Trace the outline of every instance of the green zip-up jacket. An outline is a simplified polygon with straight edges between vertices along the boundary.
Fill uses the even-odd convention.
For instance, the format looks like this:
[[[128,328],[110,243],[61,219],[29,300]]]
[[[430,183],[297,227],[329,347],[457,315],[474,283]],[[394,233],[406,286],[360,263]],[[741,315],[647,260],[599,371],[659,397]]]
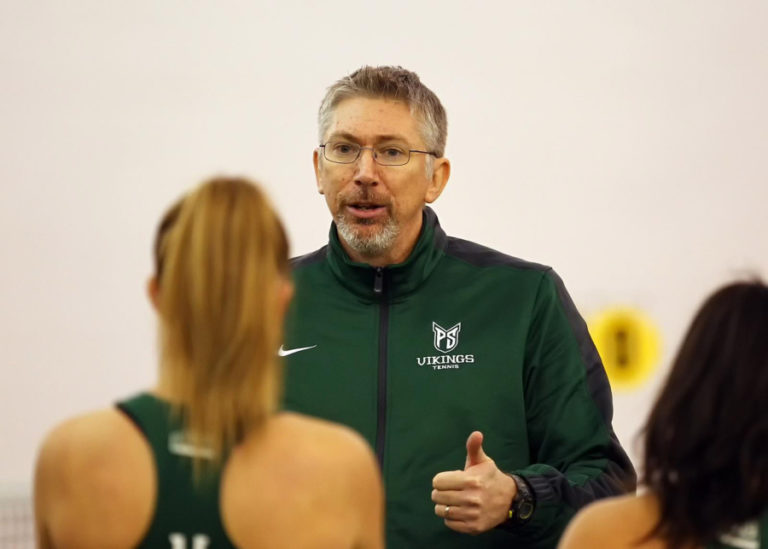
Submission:
[[[359,431],[376,450],[385,482],[388,548],[554,547],[574,511],[593,500],[635,489],[635,471],[612,431],[612,397],[604,369],[586,328],[558,276],[550,268],[517,259],[470,242],[446,236],[432,210],[425,207],[422,232],[406,262],[380,269],[349,260],[332,225],[329,245],[294,261],[295,297],[288,314],[282,354],[286,365],[285,406],[289,409],[343,423]],[[464,468],[466,439],[474,429],[484,432],[483,449],[503,471],[524,477],[535,492],[536,506],[532,519],[524,526],[498,528],[475,537],[451,531],[435,513],[430,496],[434,474]]]

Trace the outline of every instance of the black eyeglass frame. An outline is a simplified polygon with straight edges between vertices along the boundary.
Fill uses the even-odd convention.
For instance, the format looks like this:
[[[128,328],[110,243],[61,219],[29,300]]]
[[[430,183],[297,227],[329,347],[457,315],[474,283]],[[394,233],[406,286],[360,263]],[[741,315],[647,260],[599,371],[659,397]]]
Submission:
[[[328,158],[326,151],[326,145],[332,142],[327,142],[319,145],[319,147],[323,149],[323,157],[330,162],[341,164],[352,164],[358,160],[364,149],[372,150],[372,155],[375,162],[380,165],[390,167],[394,166],[394,167],[406,165],[410,162],[411,154],[412,152],[431,155],[438,159],[440,157],[436,152],[413,149],[405,149],[409,153],[407,160],[401,164],[384,164],[379,162],[375,147],[365,147],[357,145],[353,143],[349,143],[350,145],[354,145],[359,147],[357,154],[354,159],[344,162]]]

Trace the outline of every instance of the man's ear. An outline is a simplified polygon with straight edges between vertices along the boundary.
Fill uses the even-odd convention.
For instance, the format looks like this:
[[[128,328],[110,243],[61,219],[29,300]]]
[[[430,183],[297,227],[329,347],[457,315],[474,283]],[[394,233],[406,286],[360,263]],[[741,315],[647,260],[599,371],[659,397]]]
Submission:
[[[148,280],[146,285],[146,289],[149,300],[156,312],[159,312],[159,286],[157,278],[155,276],[151,276]]]
[[[313,153],[313,162],[316,179],[317,189],[320,194],[324,194],[324,188],[323,184],[321,171],[322,171],[321,161],[319,153],[319,149],[315,149]]]
[[[432,175],[425,197],[425,203],[432,203],[441,195],[450,176],[451,167],[450,166],[450,162],[445,156],[434,160]]]

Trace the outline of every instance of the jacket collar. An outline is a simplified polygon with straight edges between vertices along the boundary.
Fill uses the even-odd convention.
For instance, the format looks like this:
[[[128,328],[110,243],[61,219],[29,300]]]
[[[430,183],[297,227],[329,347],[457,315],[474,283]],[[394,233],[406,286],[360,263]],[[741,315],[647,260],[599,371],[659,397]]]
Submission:
[[[372,301],[402,297],[412,293],[429,277],[442,255],[447,239],[445,232],[441,228],[436,215],[431,208],[425,207],[423,211],[422,228],[417,242],[408,258],[402,263],[379,268],[363,263],[355,262],[350,259],[340,243],[335,223],[331,225],[327,258],[331,270],[342,285],[361,298]]]

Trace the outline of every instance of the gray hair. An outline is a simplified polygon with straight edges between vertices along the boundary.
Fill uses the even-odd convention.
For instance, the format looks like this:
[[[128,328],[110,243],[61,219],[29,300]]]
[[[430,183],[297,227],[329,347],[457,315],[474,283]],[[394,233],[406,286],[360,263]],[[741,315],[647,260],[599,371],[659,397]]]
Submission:
[[[397,66],[382,66],[378,67],[364,66],[349,75],[342,78],[329,87],[319,109],[318,118],[319,142],[322,142],[329,127],[334,109],[342,100],[354,97],[384,98],[402,101],[409,106],[411,113],[420,123],[421,134],[427,149],[440,157],[444,155],[447,133],[447,119],[445,111],[440,101],[434,93],[421,82],[417,74]]]

